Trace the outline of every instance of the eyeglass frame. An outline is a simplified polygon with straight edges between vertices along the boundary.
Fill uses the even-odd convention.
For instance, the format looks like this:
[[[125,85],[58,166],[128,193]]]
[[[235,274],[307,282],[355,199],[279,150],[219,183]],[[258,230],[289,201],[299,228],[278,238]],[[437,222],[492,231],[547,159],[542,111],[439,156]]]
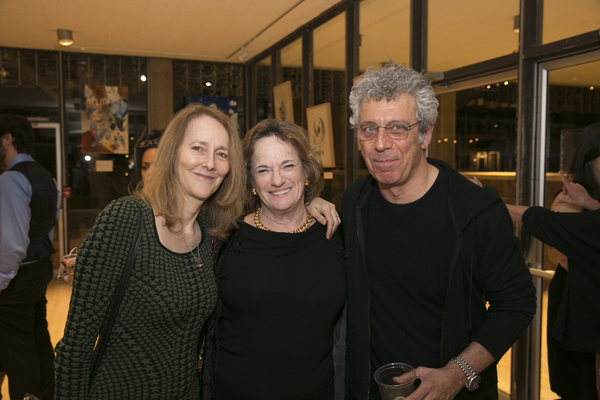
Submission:
[[[380,128],[382,128],[388,137],[394,140],[403,140],[407,138],[410,130],[422,121],[419,121],[407,126],[397,123],[391,123],[381,126],[377,125],[374,123],[368,123],[367,125],[371,127],[376,127],[377,131],[374,134],[374,136],[368,139],[361,139],[359,131],[361,130],[361,126],[360,125],[352,127],[355,129],[357,137],[360,140],[366,141],[370,141],[377,137]],[[402,127],[405,131],[403,137],[393,138],[388,131],[391,126],[398,126]],[[363,126],[362,130],[365,130]]]

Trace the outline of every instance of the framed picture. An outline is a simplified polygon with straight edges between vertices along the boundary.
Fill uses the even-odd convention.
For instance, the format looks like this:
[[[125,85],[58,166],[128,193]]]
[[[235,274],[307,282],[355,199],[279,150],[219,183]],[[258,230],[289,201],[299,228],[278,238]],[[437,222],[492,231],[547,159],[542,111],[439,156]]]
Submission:
[[[310,141],[318,147],[321,151],[321,159],[324,168],[335,168],[335,158],[333,134],[331,111],[331,107],[330,103],[324,103],[306,109],[308,133]]]
[[[128,88],[124,87],[93,85],[83,85],[82,90],[81,124],[82,140],[81,153],[87,153],[129,154],[128,116]]]
[[[293,105],[292,90],[291,81],[287,81],[273,87],[274,101],[275,119],[289,122],[294,123],[294,116]]]

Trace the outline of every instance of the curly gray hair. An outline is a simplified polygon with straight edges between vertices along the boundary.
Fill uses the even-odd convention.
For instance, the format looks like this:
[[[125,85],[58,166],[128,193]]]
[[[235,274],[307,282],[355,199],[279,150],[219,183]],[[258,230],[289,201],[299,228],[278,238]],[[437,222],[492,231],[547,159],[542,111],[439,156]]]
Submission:
[[[416,103],[416,119],[420,122],[419,126],[420,134],[420,142],[424,141],[426,131],[435,123],[438,114],[437,109],[439,104],[429,80],[416,71],[391,61],[381,68],[369,67],[353,87],[349,99],[349,104],[353,114],[350,118],[350,124],[355,127],[360,119],[360,108],[363,102],[387,100],[388,101],[396,99],[403,94],[412,95]]]

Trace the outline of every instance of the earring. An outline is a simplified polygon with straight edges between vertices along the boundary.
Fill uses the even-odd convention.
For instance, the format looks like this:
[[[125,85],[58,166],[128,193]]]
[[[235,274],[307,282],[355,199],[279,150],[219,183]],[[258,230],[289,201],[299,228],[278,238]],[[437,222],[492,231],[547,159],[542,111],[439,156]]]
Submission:
[[[309,184],[308,178],[305,182],[305,186],[307,186],[308,188]]]
[[[257,193],[255,188],[252,188],[252,192],[251,192],[253,196],[257,196]]]

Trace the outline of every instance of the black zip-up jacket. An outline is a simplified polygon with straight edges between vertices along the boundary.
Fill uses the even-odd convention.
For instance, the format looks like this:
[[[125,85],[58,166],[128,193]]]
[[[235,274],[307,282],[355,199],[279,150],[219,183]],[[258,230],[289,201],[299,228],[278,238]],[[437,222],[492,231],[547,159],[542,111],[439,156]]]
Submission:
[[[439,367],[445,366],[451,358],[458,355],[473,341],[478,342],[490,352],[497,362],[529,325],[536,308],[536,296],[530,273],[525,264],[519,240],[515,237],[511,220],[507,208],[492,187],[480,188],[454,170],[446,163],[428,158],[429,163],[447,172],[449,186],[448,207],[450,221],[454,234],[447,239],[452,243],[449,270],[449,279],[443,314]],[[348,327],[347,380],[350,399],[368,400],[369,396],[370,377],[372,373],[370,366],[370,290],[365,257],[365,228],[367,224],[370,197],[377,184],[373,176],[367,176],[352,183],[345,191],[342,203],[342,210],[347,258]],[[473,392],[463,389],[455,399],[497,399],[497,372],[494,364],[481,374],[482,382],[480,388]],[[399,254],[391,263],[401,263],[403,255]],[[486,300],[490,304],[486,310]]]

